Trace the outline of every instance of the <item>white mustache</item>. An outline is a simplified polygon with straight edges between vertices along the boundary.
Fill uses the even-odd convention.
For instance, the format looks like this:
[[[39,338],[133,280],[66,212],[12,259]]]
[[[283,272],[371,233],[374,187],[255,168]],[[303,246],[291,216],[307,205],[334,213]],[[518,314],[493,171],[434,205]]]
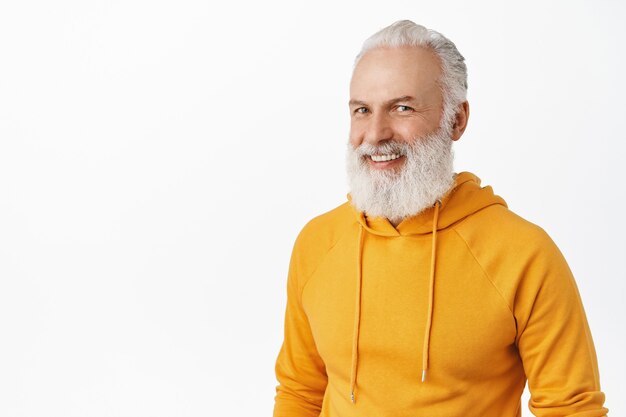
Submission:
[[[393,154],[406,155],[408,152],[410,146],[406,143],[398,142],[387,142],[380,145],[362,144],[355,148],[355,152],[360,156],[365,156],[385,154]]]

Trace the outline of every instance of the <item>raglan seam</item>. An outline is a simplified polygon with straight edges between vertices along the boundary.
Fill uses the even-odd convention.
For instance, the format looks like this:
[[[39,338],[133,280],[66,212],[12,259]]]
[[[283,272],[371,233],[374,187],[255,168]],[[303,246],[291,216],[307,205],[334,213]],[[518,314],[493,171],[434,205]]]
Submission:
[[[358,222],[354,222],[350,224],[350,227],[346,227],[346,230],[338,236],[336,240],[332,243],[324,254],[320,259],[311,272],[302,283],[301,287],[299,291],[299,301],[302,306],[302,298],[305,288],[309,282],[311,278],[322,264],[332,250],[344,237],[348,233],[350,228]]]
[[[504,296],[501,291],[494,282],[486,270],[477,258],[467,241],[460,233],[457,228],[453,228],[453,229],[457,235],[463,242],[466,246],[468,251],[477,264],[480,268],[486,278],[494,288],[505,304],[509,310],[513,317],[515,317],[513,310],[509,303]]]

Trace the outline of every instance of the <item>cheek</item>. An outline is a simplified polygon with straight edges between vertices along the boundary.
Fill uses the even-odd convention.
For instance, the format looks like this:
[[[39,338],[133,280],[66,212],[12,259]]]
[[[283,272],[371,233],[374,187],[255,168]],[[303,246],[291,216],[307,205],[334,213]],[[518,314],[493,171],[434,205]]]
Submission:
[[[400,122],[396,124],[395,129],[398,135],[402,140],[410,142],[417,138],[422,137],[436,130],[436,126],[432,127],[426,121],[413,119],[414,120],[409,120]]]
[[[361,144],[363,140],[363,134],[362,129],[361,129],[353,123],[352,123],[350,128],[349,137],[349,143],[354,147],[355,147]]]

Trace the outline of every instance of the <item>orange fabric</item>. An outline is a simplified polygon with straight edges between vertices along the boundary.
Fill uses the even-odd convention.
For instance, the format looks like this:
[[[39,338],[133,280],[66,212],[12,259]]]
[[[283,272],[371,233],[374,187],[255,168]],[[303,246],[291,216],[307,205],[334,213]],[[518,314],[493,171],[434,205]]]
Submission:
[[[564,258],[550,237],[540,228],[509,211],[505,202],[470,172],[457,174],[454,186],[437,205],[394,226],[383,218],[371,218],[355,210],[348,202],[308,222],[295,242],[288,274],[284,340],[276,362],[277,382],[274,417],[342,417],[361,416],[393,417],[427,415],[499,417],[521,415],[521,395],[527,378],[531,394],[529,409],[537,416],[604,416],[607,412],[600,383],[594,346],[576,284]]]

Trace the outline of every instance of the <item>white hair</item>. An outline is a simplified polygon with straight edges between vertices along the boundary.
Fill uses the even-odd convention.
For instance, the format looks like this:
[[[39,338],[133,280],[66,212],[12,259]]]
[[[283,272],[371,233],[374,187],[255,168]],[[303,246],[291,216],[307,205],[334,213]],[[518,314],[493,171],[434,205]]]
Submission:
[[[450,121],[456,117],[456,108],[466,100],[467,90],[467,70],[464,57],[460,53],[453,42],[438,32],[415,23],[409,20],[400,20],[382,29],[370,37],[363,43],[361,51],[357,56],[354,63],[355,67],[365,53],[373,49],[388,47],[418,46],[430,49],[438,56],[441,62],[442,75],[439,83],[443,97],[443,120]]]

